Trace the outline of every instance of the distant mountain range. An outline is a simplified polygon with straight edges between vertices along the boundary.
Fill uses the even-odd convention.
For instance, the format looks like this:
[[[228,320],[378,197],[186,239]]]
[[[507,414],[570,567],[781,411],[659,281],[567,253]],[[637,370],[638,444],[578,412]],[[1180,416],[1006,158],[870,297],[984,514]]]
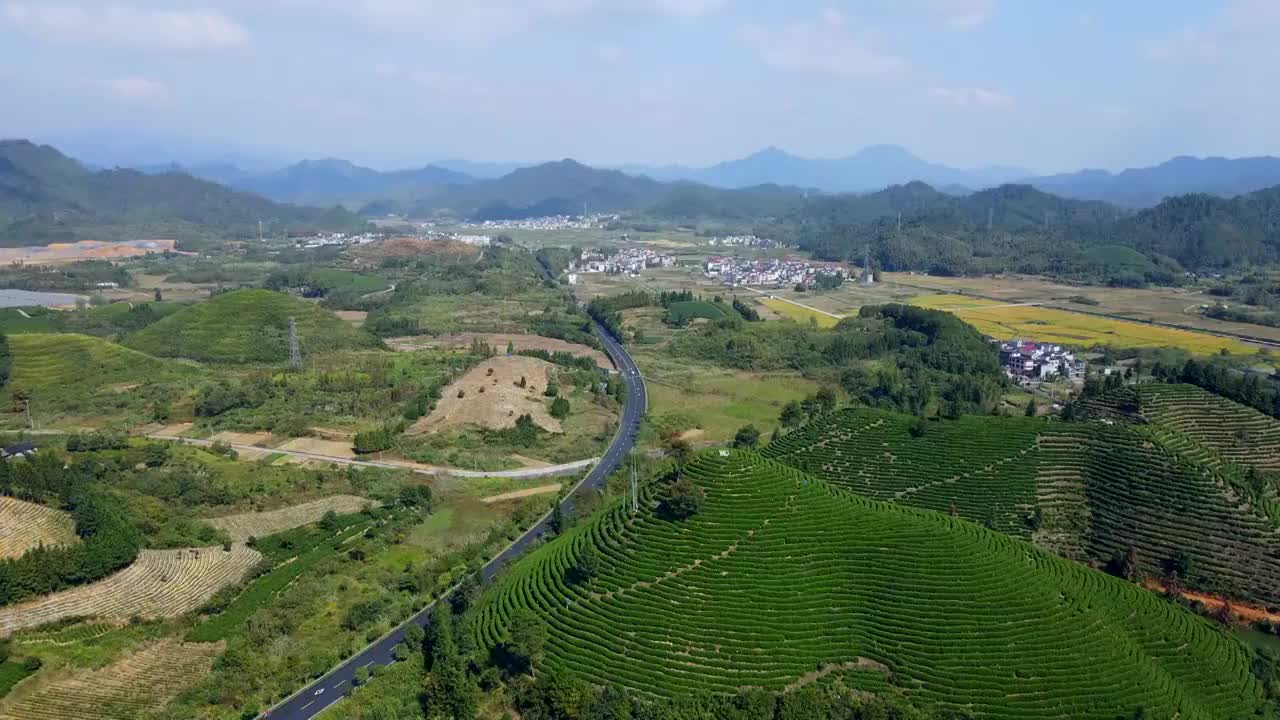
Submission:
[[[270,231],[327,229],[340,230],[359,228],[364,223],[352,213],[337,208],[328,210],[277,203],[257,195],[238,191],[179,172],[149,174],[130,169],[92,171],[52,147],[23,140],[0,140],[0,245],[35,245],[58,241],[92,239],[103,240],[153,237],[250,236],[257,233],[258,222],[262,220]]]
[[[725,188],[736,188],[773,184],[811,188],[826,192],[871,192],[896,184],[919,181],[938,187],[957,186],[977,189],[1001,184],[1028,177],[1031,172],[1022,168],[997,166],[974,169],[958,169],[924,161],[900,146],[879,145],[866,148],[848,157],[825,159],[801,158],[772,146],[744,158],[720,163],[707,168],[689,168],[677,166],[626,166],[624,170],[662,180],[687,180]]]
[[[1180,156],[1153,167],[1127,169],[1118,173],[1101,170],[1083,170],[1078,172],[1034,178],[1027,181],[1048,192],[1079,199],[1098,200],[1129,207],[1149,207],[1168,197],[1193,193],[1202,193],[1228,198],[1253,192],[1280,184],[1280,158],[1269,156],[1231,159],[1218,157],[1199,158]]]
[[[1264,157],[1234,159],[1179,157],[1152,167],[1128,169],[1115,174],[1101,169],[1037,177],[1022,167],[1002,166],[962,169],[925,161],[897,145],[876,145],[842,158],[802,158],[772,146],[746,157],[706,167],[627,165],[599,170],[623,172],[638,181],[696,184],[728,190],[770,185],[799,188],[820,193],[865,193],[918,180],[953,196],[1010,183],[1026,184],[1064,197],[1105,202],[1128,208],[1150,207],[1171,196],[1193,193],[1232,197],[1280,184],[1280,158]],[[401,213],[449,208],[465,215],[489,204],[529,207],[551,200],[550,209],[569,208],[561,200],[603,209],[632,209],[630,202],[608,207],[619,195],[620,177],[601,174],[601,192],[593,197],[582,185],[586,165],[577,164],[577,173],[552,170],[558,163],[524,164],[446,159],[413,170],[379,171],[340,159],[307,160],[284,168],[247,170],[225,161],[185,165],[155,165],[138,167],[146,173],[179,171],[283,202],[319,205],[338,204],[376,214]],[[543,168],[536,175],[562,177],[570,186],[546,188],[537,198],[526,191],[507,196],[507,190],[530,183],[528,171]],[[620,194],[627,197],[652,194],[637,184]]]

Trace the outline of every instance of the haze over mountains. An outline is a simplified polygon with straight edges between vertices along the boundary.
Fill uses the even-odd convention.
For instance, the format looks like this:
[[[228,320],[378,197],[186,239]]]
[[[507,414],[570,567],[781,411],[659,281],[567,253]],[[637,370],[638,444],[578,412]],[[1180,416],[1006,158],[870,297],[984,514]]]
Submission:
[[[458,219],[495,220],[590,212],[628,212],[645,221],[756,231],[786,239],[825,258],[859,260],[867,244],[876,249],[882,267],[962,274],[1008,270],[1096,276],[1122,283],[1153,281],[1189,269],[1230,266],[1239,262],[1280,260],[1280,177],[1269,174],[1279,162],[1269,158],[1234,161],[1179,159],[1158,168],[1106,176],[1091,172],[1055,179],[1062,187],[1083,195],[1091,182],[1120,187],[1184,188],[1194,180],[1224,193],[1270,182],[1270,188],[1225,198],[1203,193],[1177,195],[1141,211],[1012,182],[960,195],[917,180],[868,193],[822,193],[792,185],[763,184],[731,189],[685,180],[667,182],[565,160],[518,169],[499,178],[477,179],[437,166],[385,173],[338,160],[307,161],[270,173],[238,173],[222,165],[193,170],[228,177],[232,188],[166,167],[146,173],[130,169],[92,171],[53,148],[24,141],[0,141],[0,244],[37,245],[62,240],[155,237],[254,237],[261,219],[270,233],[360,229],[365,218],[395,213],[417,218],[446,214]],[[1217,171],[1192,176],[1186,166],[1213,166]]]
[[[725,190],[774,185],[827,193],[865,193],[918,180],[950,194],[961,194],[1009,183],[1027,184],[1066,198],[1101,201],[1127,208],[1150,207],[1171,196],[1200,192],[1228,198],[1280,184],[1280,157],[1234,158],[1180,156],[1155,166],[1113,172],[1093,169],[1037,177],[1023,167],[999,166],[965,169],[929,162],[896,145],[876,145],[842,158],[803,158],[772,146],[746,157],[703,167],[629,164],[612,168],[595,168],[575,163],[580,168],[599,171],[601,184],[614,187],[595,198],[582,192],[581,170],[569,183],[579,189],[567,194],[598,209],[607,209],[598,201],[609,201],[622,180],[605,172],[621,171],[640,184],[647,179],[664,183],[695,183]],[[484,198],[484,181],[496,181],[522,171],[557,163],[530,164],[468,161],[454,158],[404,170],[380,171],[335,158],[302,161],[284,168],[247,170],[229,161],[131,166],[149,173],[177,171],[283,202],[318,205],[342,204],[355,211],[369,206],[374,211],[401,212],[437,208],[455,198],[471,212],[490,203],[532,205],[546,198],[507,198],[500,193]],[[530,178],[517,176],[496,188],[526,185]],[[458,188],[474,184],[481,186],[464,192]]]

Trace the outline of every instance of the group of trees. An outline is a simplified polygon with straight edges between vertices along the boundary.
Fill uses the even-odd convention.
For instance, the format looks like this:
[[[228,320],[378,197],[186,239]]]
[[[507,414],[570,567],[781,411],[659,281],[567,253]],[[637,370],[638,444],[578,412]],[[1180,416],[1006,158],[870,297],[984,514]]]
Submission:
[[[1153,376],[1164,380],[1192,384],[1280,419],[1280,387],[1275,380],[1258,374],[1251,369],[1238,367],[1226,362],[1190,359],[1179,369],[1160,366],[1153,367]]]
[[[565,673],[539,670],[534,676],[518,678],[512,685],[515,706],[524,720],[706,720],[713,717],[719,720],[966,720],[972,716],[958,710],[920,710],[897,698],[852,691],[835,684],[808,685],[784,694],[760,689],[744,689],[733,697],[688,695],[667,701],[636,694],[618,685],[594,686]]]
[[[111,472],[110,467],[94,462],[77,462],[69,464],[53,452],[43,451],[24,461],[0,462],[0,494],[57,505],[71,513],[80,542],[72,545],[33,548],[20,557],[0,561],[0,605],[10,604],[31,597],[98,580],[133,562],[141,546],[141,536],[122,505],[104,486]]]
[[[791,401],[784,406],[780,414],[779,420],[782,427],[789,429],[801,426],[810,420],[827,414],[835,409],[837,402],[836,394],[831,388],[823,387],[816,392],[808,396],[801,401]]]

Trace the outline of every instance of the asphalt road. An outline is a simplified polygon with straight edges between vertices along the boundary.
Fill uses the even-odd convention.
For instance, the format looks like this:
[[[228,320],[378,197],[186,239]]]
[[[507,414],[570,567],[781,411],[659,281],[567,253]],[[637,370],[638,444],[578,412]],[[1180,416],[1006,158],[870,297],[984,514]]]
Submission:
[[[411,623],[425,626],[436,603],[432,603],[397,628],[258,717],[276,720],[309,720],[353,691],[352,680],[358,667],[390,665],[393,661],[393,648],[403,640],[405,628]],[[613,441],[596,465],[578,486],[585,488],[601,488],[608,476],[616,470],[634,446],[647,401],[643,378],[633,360],[623,347],[597,323],[595,332],[627,386],[627,398],[618,430]],[[502,567],[522,555],[539,538],[548,532],[549,513],[517,540],[483,567],[482,574],[486,581],[491,580]],[[567,513],[573,510],[571,498],[562,502],[562,509]]]

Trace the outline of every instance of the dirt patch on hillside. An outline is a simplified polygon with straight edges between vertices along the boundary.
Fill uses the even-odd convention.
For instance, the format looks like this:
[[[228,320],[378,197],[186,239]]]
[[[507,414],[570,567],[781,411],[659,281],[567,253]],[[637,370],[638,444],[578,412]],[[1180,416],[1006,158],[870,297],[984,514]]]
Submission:
[[[354,458],[355,454],[350,442],[318,439],[314,438],[295,438],[278,446],[275,449],[309,453],[333,457],[348,458]]]
[[[492,504],[506,501],[515,500],[538,495],[558,492],[561,488],[561,484],[549,484],[482,498],[481,502],[485,504]]]
[[[347,430],[323,427],[313,427],[310,432],[316,437],[327,440],[346,441],[350,441],[354,439],[355,432]]]
[[[367,498],[348,495],[337,495],[301,504],[270,511],[245,513],[206,519],[207,524],[226,531],[234,542],[245,542],[251,537],[261,537],[319,521],[329,510],[339,514],[354,513],[374,503]]]
[[[151,434],[170,437],[177,437],[182,436],[193,427],[193,423],[179,423],[161,426],[147,433]]]
[[[599,366],[605,368],[612,367],[608,357],[601,351],[582,344],[530,334],[514,333],[458,333],[433,337],[419,336],[390,338],[386,340],[388,346],[395,350],[406,351],[430,348],[469,348],[475,340],[483,341],[500,353],[504,353],[510,343],[514,350],[544,350],[550,352],[567,352],[580,357],[589,357]]]
[[[222,442],[235,445],[242,445],[266,447],[272,438],[271,433],[263,431],[249,433],[243,432],[223,431],[215,434],[210,437],[211,441]]]
[[[483,252],[482,248],[451,240],[434,240],[409,237],[395,237],[361,246],[352,252],[359,258],[368,261],[377,261],[386,257],[409,257],[419,255],[447,255],[475,259]]]
[[[561,433],[561,423],[548,414],[547,399],[543,393],[556,366],[540,359],[523,356],[497,356],[484,361],[446,388],[435,410],[428,416],[417,421],[409,430],[409,434],[421,434],[457,426],[470,425],[490,429],[512,428],[520,415],[529,414],[538,426],[550,432]],[[517,386],[522,377],[526,387]],[[460,390],[464,397],[458,397]]]
[[[366,321],[368,313],[364,311],[335,311],[335,314],[340,318],[350,323],[356,327],[361,327]]]

